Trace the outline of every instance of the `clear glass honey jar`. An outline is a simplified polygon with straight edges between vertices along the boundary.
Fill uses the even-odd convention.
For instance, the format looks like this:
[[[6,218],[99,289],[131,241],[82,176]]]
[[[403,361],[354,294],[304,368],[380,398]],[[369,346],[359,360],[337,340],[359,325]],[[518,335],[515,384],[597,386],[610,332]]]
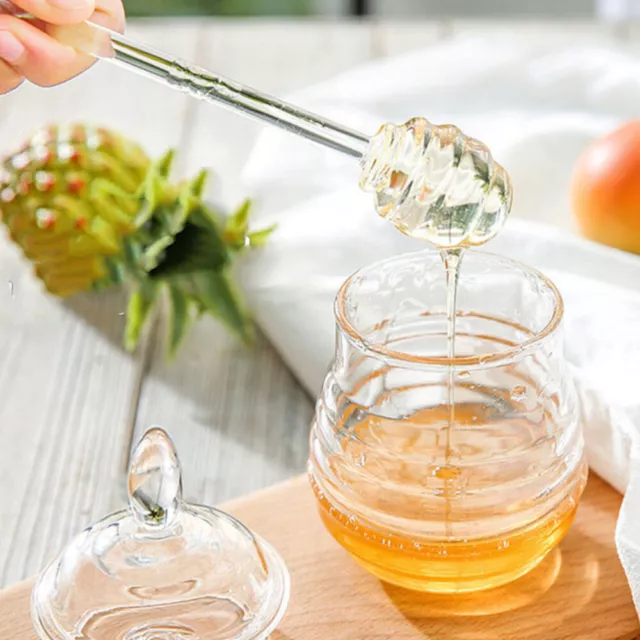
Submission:
[[[335,359],[318,400],[311,436],[309,474],[322,520],[331,534],[360,564],[385,581],[416,590],[449,593],[485,589],[510,582],[535,567],[564,536],[572,522],[587,476],[575,389],[563,354],[561,330],[564,303],[550,279],[523,264],[482,252],[466,251],[459,279],[455,357],[447,357],[446,287],[441,257],[435,250],[393,257],[360,270],[344,283],[334,303],[337,331]]]

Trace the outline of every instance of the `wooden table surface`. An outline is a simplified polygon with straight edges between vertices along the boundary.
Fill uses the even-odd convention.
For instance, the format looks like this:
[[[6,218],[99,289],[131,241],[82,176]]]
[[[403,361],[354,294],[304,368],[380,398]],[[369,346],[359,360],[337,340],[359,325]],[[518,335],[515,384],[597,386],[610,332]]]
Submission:
[[[250,353],[240,348],[212,320],[202,320],[191,333],[177,360],[169,366],[163,362],[161,332],[153,330],[134,357],[121,351],[124,299],[118,292],[76,298],[63,304],[44,294],[15,250],[2,239],[0,250],[0,466],[0,588],[37,572],[80,528],[124,504],[124,473],[132,440],[149,425],[161,424],[172,432],[186,470],[186,497],[209,504],[229,499],[303,471],[313,403],[264,339]],[[268,92],[287,93],[372,58],[399,53],[460,33],[516,32],[520,37],[591,42],[633,38],[633,30],[593,24],[531,23],[368,23],[255,21],[161,21],[130,24],[130,35]],[[219,179],[213,182],[210,195],[232,206],[244,195],[234,185],[260,126],[228,112],[207,106],[104,63],[81,78],[51,91],[27,86],[0,100],[0,153],[10,150],[35,127],[50,122],[81,120],[104,124],[136,138],[152,155],[174,146],[179,152],[178,174],[193,173],[203,166],[212,167]]]
[[[508,585],[477,593],[452,595],[422,594],[385,584],[359,566],[328,533],[317,514],[316,504],[307,479],[302,476],[227,503],[222,506],[275,546],[284,558],[291,576],[291,599],[284,618],[269,640],[639,640],[640,626],[623,570],[618,560],[613,540],[616,518],[622,497],[596,476],[590,477],[574,524],[560,545],[532,572]],[[29,613],[32,579],[0,592],[0,640],[37,640]]]

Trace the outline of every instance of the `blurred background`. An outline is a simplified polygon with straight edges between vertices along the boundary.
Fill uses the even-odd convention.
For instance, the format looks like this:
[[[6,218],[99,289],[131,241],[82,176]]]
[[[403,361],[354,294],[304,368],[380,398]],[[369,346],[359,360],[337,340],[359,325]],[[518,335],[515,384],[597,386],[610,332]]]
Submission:
[[[637,0],[517,0],[509,2],[502,0],[126,0],[125,4],[130,16],[148,17],[168,15],[255,16],[321,16],[334,17],[343,16],[404,17],[417,16],[434,18],[487,17],[512,18],[520,17],[543,18],[590,18],[598,15],[602,17],[621,17],[637,12],[640,5]]]

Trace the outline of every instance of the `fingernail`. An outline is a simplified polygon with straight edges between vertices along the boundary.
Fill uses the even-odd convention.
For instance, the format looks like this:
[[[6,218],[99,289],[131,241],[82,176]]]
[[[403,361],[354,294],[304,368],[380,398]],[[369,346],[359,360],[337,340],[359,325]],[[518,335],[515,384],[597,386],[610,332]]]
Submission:
[[[70,11],[76,11],[85,10],[89,8],[90,4],[89,0],[48,0],[48,4],[49,4],[55,8],[58,9]]]
[[[9,63],[14,63],[19,61],[25,53],[25,48],[19,40],[9,31],[0,31],[0,59],[3,59]]]

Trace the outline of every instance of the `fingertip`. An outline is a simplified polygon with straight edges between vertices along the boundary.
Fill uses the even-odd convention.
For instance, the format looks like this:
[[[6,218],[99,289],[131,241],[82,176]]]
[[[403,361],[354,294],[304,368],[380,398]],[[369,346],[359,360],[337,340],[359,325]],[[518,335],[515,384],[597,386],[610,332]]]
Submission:
[[[6,63],[0,60],[0,95],[4,95],[16,89],[23,83],[24,79],[16,70]]]
[[[96,12],[91,19],[102,25],[120,32],[124,32],[126,18],[124,4],[121,0],[96,0]]]
[[[82,22],[90,18],[95,10],[95,0],[47,0],[46,4],[50,5],[53,16],[53,20],[48,20],[53,24],[72,24]]]
[[[11,65],[19,63],[26,53],[26,48],[22,43],[11,31],[5,30],[0,30],[0,59]]]
[[[18,41],[21,47],[20,51],[7,48],[14,59],[9,60],[7,55],[2,50],[2,38],[0,38],[0,54],[15,71],[37,85],[46,87],[57,85],[77,75],[91,65],[93,60],[79,54],[73,49],[60,43],[32,25],[14,18],[15,22],[9,26],[13,31],[2,31],[0,25],[0,36],[4,33],[9,36],[9,41],[13,48],[14,41]]]
[[[17,4],[27,12],[32,14],[47,23],[56,25],[73,24],[80,23],[90,18],[95,10],[95,0],[18,0]]]

